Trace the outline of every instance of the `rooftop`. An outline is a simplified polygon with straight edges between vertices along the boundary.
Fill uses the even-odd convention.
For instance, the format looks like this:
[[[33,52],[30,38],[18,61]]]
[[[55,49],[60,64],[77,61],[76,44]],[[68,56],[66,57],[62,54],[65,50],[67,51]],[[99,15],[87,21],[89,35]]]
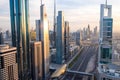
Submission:
[[[10,47],[9,45],[3,44],[5,45],[0,45],[0,54],[8,53],[8,52],[12,51],[16,51],[16,47]]]
[[[106,76],[108,76],[112,78],[119,78],[120,80],[120,66],[118,66],[114,64],[110,64],[106,65],[100,64],[101,67],[98,69],[100,73],[101,73]]]

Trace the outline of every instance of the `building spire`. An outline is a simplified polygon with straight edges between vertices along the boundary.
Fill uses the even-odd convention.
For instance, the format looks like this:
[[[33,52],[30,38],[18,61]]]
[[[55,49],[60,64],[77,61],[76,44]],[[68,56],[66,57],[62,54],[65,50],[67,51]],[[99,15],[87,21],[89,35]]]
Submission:
[[[54,0],[54,21],[53,25],[54,29],[54,45],[55,47],[56,35],[56,0]]]
[[[107,0],[106,0],[106,3],[105,4],[107,9]]]

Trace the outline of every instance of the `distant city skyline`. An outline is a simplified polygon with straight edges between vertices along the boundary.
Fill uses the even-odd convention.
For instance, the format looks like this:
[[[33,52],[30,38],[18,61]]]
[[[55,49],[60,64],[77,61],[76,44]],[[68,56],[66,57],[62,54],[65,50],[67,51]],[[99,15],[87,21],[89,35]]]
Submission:
[[[66,20],[70,22],[70,31],[75,31],[81,28],[86,27],[87,27],[88,24],[90,24],[90,26],[92,29],[96,26],[98,26],[99,29],[99,14],[100,10],[99,6],[101,3],[105,3],[105,0],[86,0],[82,1],[74,0],[57,0],[57,11],[61,10],[64,11],[65,16],[65,20]],[[0,7],[0,29],[1,27],[3,31],[4,31],[8,29],[10,29],[10,21],[9,4],[9,0],[1,0]],[[108,4],[112,5],[113,7],[113,13],[112,13],[114,21],[113,22],[113,27],[114,31],[118,32],[119,30],[120,32],[120,27],[119,29],[120,23],[120,10],[118,9],[120,6],[119,4],[120,2],[119,0],[108,0]],[[40,11],[39,9],[40,7],[40,0],[30,0],[30,27],[32,28],[34,27],[35,29],[35,20],[40,18],[40,13],[39,15]],[[55,0],[44,0],[45,3],[47,7],[47,11],[49,19],[50,25],[51,25],[50,29],[53,30],[53,1]]]

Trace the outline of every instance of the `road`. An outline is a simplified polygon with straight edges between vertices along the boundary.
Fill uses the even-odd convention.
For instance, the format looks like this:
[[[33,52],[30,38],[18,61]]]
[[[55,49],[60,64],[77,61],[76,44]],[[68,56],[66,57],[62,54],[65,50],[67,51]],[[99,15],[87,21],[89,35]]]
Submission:
[[[84,46],[84,48],[82,52],[81,52],[79,57],[73,65],[70,70],[78,71],[82,72],[86,72],[85,71],[87,67],[87,65],[92,56],[98,53],[98,47],[94,46]],[[80,75],[74,74],[66,73],[64,77],[63,76],[62,80],[82,80],[83,76],[84,75]]]

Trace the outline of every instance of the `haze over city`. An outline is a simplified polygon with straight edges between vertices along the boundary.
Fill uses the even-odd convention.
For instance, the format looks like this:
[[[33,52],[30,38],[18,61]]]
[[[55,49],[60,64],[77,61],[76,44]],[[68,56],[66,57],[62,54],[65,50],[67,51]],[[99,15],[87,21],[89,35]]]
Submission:
[[[0,3],[0,80],[120,80],[120,27],[119,29],[120,23],[120,13],[119,6],[120,0],[82,0],[84,1],[78,0],[1,0]]]
[[[62,10],[63,12],[64,10],[65,20],[69,20],[70,24],[70,27],[71,31],[75,31],[81,28],[86,27],[89,23],[91,28],[92,28],[96,26],[98,26],[99,29],[99,24],[100,8],[99,6],[102,2],[104,5],[105,1],[106,0],[82,0],[84,1],[76,0],[57,0],[57,10]],[[0,29],[1,27],[3,31],[4,31],[8,29],[10,29],[10,21],[9,4],[9,0],[0,0]],[[113,6],[112,11],[113,9],[113,13],[112,14],[114,19],[113,20],[113,26],[114,32],[119,32],[120,30],[119,26],[120,24],[120,8],[119,10],[120,4],[119,6],[120,0],[108,0],[108,4],[112,4]],[[40,0],[30,0],[30,6],[29,4],[30,10],[30,26],[31,28],[35,28],[35,20],[40,18],[39,14],[40,10]],[[45,0],[43,3],[45,2],[47,8],[45,9],[47,9],[47,13],[49,13],[48,16],[50,24],[50,28],[51,30],[53,29],[52,24],[53,26],[53,0]]]

